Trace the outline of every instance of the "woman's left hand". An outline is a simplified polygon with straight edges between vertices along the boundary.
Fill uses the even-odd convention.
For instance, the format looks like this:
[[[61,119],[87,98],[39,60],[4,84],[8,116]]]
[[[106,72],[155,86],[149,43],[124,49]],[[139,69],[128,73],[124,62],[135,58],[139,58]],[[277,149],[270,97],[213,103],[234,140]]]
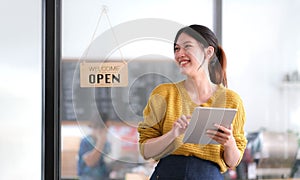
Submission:
[[[232,124],[230,128],[227,128],[221,125],[217,124],[213,125],[215,126],[217,130],[214,130],[210,129],[206,131],[206,135],[217,142],[225,146],[229,147],[236,144],[235,140],[233,136],[232,129]]]
[[[237,164],[240,158],[241,154],[238,148],[232,131],[233,127],[231,124],[230,128],[227,128],[221,125],[217,124],[215,124],[216,130],[212,130],[212,129],[206,131],[207,136],[211,138],[217,142],[224,146],[224,161],[228,167],[232,168],[237,166]]]

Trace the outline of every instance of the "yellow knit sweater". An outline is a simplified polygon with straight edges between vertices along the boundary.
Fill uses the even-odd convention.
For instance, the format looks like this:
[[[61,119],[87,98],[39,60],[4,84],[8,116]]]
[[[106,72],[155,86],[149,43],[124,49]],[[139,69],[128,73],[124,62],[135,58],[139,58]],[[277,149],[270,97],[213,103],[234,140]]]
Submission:
[[[163,84],[160,85],[153,90],[151,94],[148,102],[144,110],[144,121],[139,124],[138,128],[139,136],[140,152],[144,157],[144,143],[148,140],[162,135],[171,130],[174,122],[182,115],[191,115],[195,107],[199,106],[192,101],[183,85],[183,81],[177,83]],[[242,101],[239,95],[221,85],[220,84],[211,98],[207,102],[199,105],[205,107],[217,107],[234,108],[238,110],[233,122],[233,134],[238,148],[243,155],[247,142],[244,133],[245,113]],[[152,158],[157,160],[170,154],[176,155],[193,156],[212,161],[218,164],[222,173],[228,170],[223,157],[224,147],[221,145],[212,144],[206,145],[193,144],[187,143],[183,144],[182,140],[183,138],[183,134],[174,140],[161,154]]]

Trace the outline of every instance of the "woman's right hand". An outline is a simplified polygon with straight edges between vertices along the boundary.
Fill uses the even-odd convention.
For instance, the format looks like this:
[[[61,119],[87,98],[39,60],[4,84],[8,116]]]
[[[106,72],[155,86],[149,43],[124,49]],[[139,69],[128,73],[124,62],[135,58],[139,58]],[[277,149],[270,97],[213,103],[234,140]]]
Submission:
[[[189,115],[183,115],[180,117],[174,122],[172,130],[174,136],[177,137],[184,133],[185,133],[186,130],[189,124],[189,122],[191,118],[191,116]]]
[[[147,159],[151,158],[158,159],[159,159],[171,153],[178,148],[176,144],[172,144],[177,137],[183,134],[186,130],[188,126],[191,116],[187,115],[183,115],[177,119],[173,124],[173,125],[172,129],[168,132],[162,135],[155,138],[149,139],[144,144],[144,158]]]

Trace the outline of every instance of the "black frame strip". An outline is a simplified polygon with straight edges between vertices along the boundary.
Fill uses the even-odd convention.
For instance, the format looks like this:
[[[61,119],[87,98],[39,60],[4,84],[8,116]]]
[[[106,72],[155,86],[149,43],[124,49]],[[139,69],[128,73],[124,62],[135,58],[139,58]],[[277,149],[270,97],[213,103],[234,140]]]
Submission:
[[[60,130],[59,115],[60,79],[61,39],[61,7],[60,0],[43,0],[42,3],[42,161],[41,180],[53,180],[60,179]]]
[[[222,45],[222,8],[223,10],[222,5],[222,0],[214,0],[213,3],[213,22],[214,32],[216,35],[218,39],[220,45]]]

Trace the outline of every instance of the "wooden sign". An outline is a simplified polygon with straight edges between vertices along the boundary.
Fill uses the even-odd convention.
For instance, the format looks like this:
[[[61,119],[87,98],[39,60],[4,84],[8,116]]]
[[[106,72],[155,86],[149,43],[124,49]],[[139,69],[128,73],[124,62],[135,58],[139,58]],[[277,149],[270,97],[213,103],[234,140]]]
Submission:
[[[123,87],[128,85],[128,67],[127,63],[123,62],[84,62],[80,63],[80,87]]]

